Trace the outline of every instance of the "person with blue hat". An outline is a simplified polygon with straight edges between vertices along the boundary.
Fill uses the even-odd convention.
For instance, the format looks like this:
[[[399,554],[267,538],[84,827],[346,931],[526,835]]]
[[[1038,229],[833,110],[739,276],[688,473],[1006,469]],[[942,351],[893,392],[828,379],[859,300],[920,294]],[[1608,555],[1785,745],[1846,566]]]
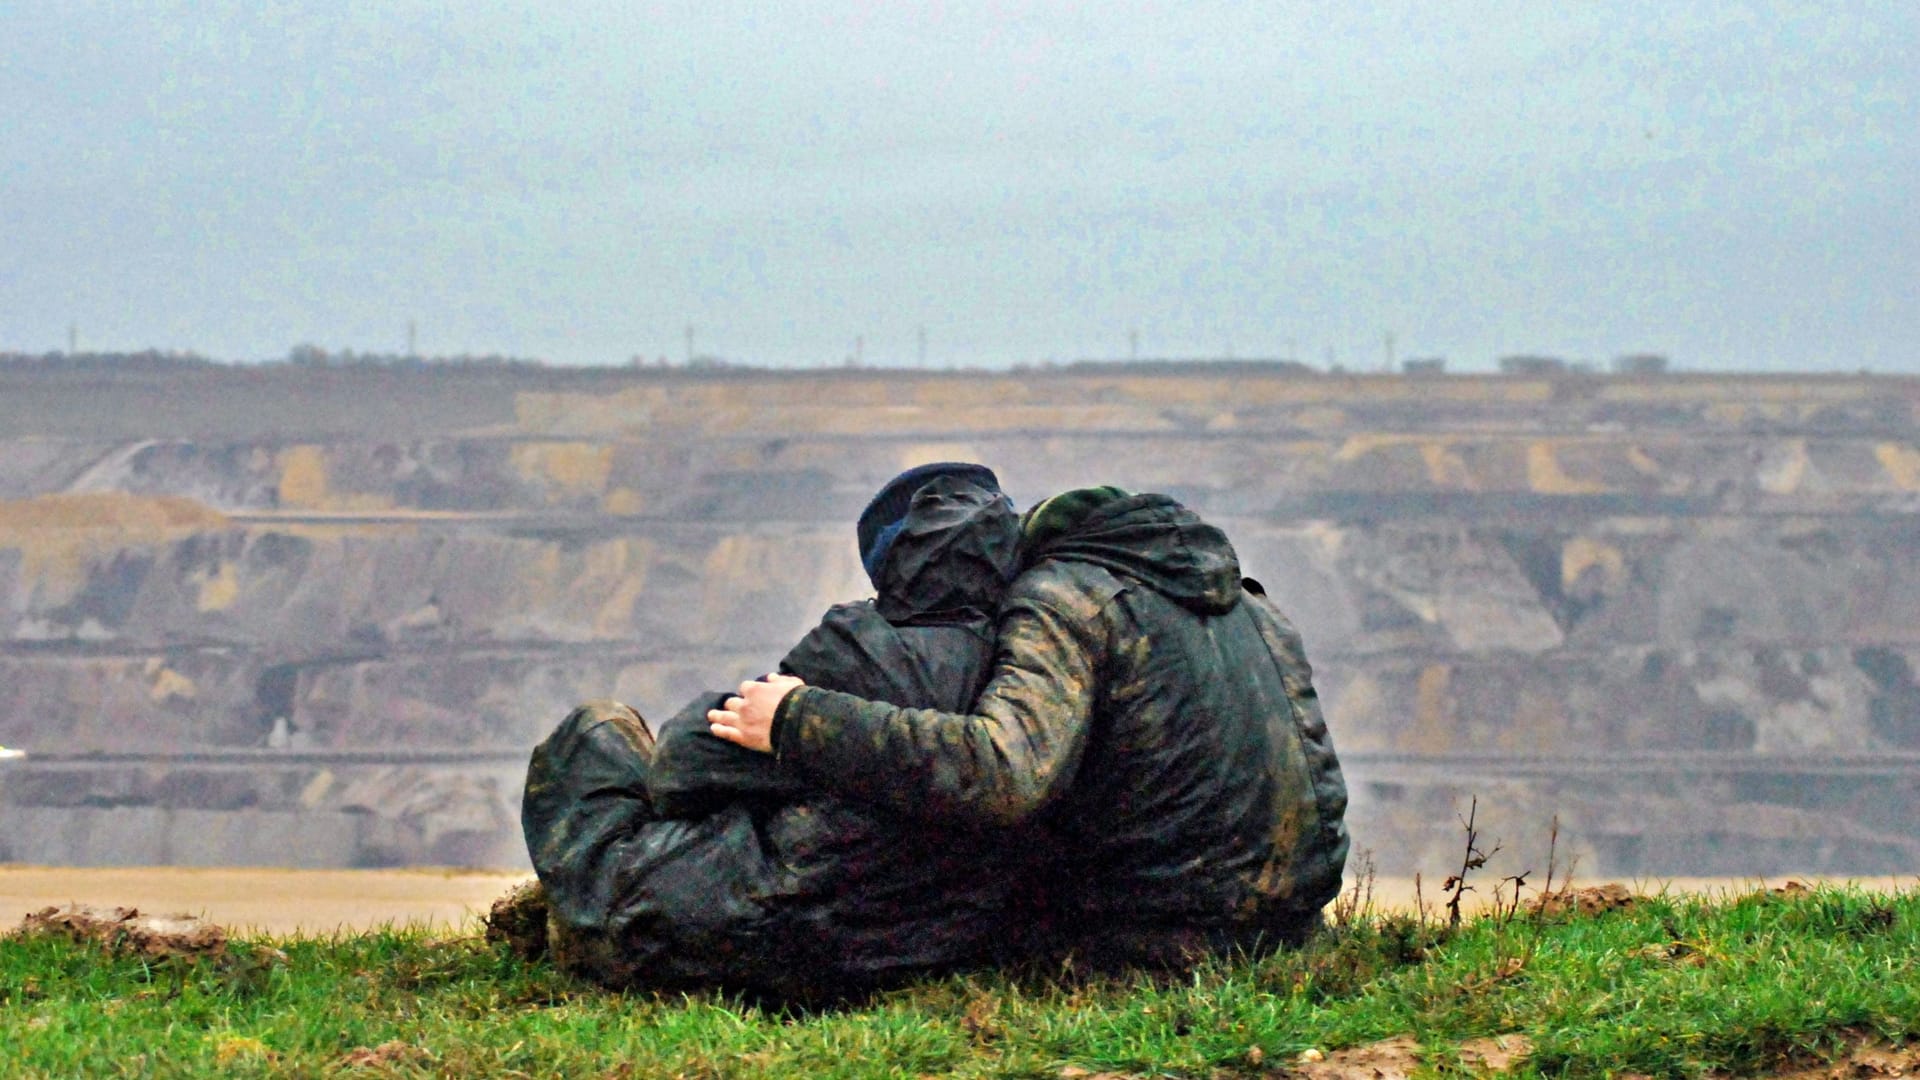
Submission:
[[[539,879],[550,954],[566,969],[608,985],[658,987],[717,985],[802,1000],[855,992],[921,974],[987,962],[1017,948],[1031,903],[1016,892],[1029,877],[1014,864],[1045,850],[1036,830],[928,829],[858,801],[834,797],[789,767],[711,735],[705,714],[725,698],[717,693],[696,700],[653,734],[635,711],[614,701],[582,705],[533,752],[522,809],[523,832]],[[911,468],[881,487],[855,527],[861,559],[878,595],[872,600],[838,605],[781,661],[780,672],[905,707],[956,710],[969,706],[992,670],[994,613],[1018,563],[1019,520],[993,472],[982,465],[947,462]]]

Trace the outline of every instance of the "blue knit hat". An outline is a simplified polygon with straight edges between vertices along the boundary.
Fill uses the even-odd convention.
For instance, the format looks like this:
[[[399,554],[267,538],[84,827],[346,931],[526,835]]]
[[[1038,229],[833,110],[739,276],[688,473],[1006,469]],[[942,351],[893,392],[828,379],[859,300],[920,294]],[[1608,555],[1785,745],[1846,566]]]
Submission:
[[[955,462],[940,462],[921,465],[904,471],[885,484],[862,512],[856,526],[861,559],[866,572],[877,588],[880,569],[884,566],[887,553],[904,526],[914,495],[936,477],[953,476],[996,492],[1001,491],[997,477],[991,469],[979,464]]]

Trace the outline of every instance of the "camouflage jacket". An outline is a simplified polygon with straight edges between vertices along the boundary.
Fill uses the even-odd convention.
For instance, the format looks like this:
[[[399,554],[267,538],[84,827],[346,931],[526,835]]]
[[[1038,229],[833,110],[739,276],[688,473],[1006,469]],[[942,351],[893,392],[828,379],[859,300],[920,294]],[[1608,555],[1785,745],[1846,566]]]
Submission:
[[[708,735],[705,713],[723,694],[696,699],[662,727],[644,774],[649,820],[626,825],[613,843],[594,843],[589,816],[632,812],[627,798],[587,811],[610,785],[598,782],[575,797],[549,788],[564,784],[556,745],[535,754],[555,762],[539,776],[540,810],[525,825],[538,870],[565,922],[574,966],[604,982],[653,985],[724,984],[804,997],[887,982],[898,976],[980,961],[1010,940],[1008,905],[1016,877],[1001,864],[1030,849],[996,828],[932,827],[856,801],[825,795],[765,754],[750,752]],[[808,681],[910,706],[963,709],[983,686],[992,664],[992,612],[1015,566],[1018,524],[1006,502],[972,485],[937,480],[917,498],[883,572],[878,600],[836,606],[783,660],[781,668]],[[544,854],[535,837],[561,836]]]
[[[1209,946],[1298,939],[1338,890],[1347,848],[1344,783],[1318,705],[1300,636],[1254,582],[1243,580],[1227,537],[1166,496],[1116,494],[1066,531],[1041,543],[1002,604],[993,677],[969,713],[906,708],[811,686],[788,694],[775,717],[774,745],[781,762],[833,790],[922,820],[974,828],[1040,825],[1058,840],[1060,856],[1051,871],[1053,919],[1065,946],[1153,963],[1163,942]]]

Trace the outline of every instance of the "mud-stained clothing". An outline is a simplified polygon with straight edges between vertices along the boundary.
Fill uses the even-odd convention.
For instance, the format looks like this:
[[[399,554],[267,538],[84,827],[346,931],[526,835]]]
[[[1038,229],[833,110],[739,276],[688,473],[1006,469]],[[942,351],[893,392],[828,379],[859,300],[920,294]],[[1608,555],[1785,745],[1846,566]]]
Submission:
[[[611,985],[721,984],[802,997],[858,989],[909,975],[987,960],[1017,936],[1007,907],[1016,876],[1007,866],[1034,850],[995,826],[927,825],[860,802],[826,796],[772,757],[711,737],[704,714],[726,696],[718,693],[694,701],[662,727],[657,749],[629,710],[608,702],[579,709],[533,754],[522,825],[549,902],[556,958],[565,966]],[[836,606],[783,660],[780,669],[810,682],[908,706],[965,709],[991,671],[993,610],[1015,567],[1018,524],[1004,498],[973,485],[938,479],[921,491],[888,556],[878,600]]]
[[[780,763],[831,790],[924,821],[978,828],[1041,828],[1058,838],[1059,862],[1048,875],[1057,943],[1100,962],[1160,963],[1196,948],[1259,947],[1297,941],[1318,924],[1320,909],[1337,893],[1348,844],[1343,818],[1347,795],[1297,631],[1240,569],[1226,536],[1167,497],[1106,490],[1078,494],[1072,519],[1030,531],[1026,568],[1002,602],[992,680],[968,712],[908,708],[809,685],[787,695],[774,719],[773,740]]]

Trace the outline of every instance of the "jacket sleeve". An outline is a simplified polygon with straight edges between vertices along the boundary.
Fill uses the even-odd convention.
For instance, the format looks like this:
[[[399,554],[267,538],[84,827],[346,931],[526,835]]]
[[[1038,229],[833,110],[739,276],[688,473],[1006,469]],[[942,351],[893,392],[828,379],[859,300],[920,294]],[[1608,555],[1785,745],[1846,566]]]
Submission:
[[[783,802],[802,796],[807,788],[801,778],[766,755],[735,746],[710,734],[705,712],[721,706],[728,694],[714,692],[695,699],[661,727],[648,782],[652,804],[662,818],[690,818],[709,814],[740,798]]]
[[[968,715],[902,708],[809,686],[787,695],[776,715],[773,734],[776,755],[830,790],[922,819],[976,828],[1018,824],[1032,817],[1063,790],[1080,766],[1096,704],[1106,636],[1096,610],[1071,613],[1039,596],[1010,597],[999,621],[994,674]]]
[[[716,691],[696,698],[660,728],[650,778],[650,795],[657,812],[668,818],[692,818],[712,813],[741,798],[783,803],[804,797],[809,787],[797,773],[766,754],[748,750],[711,735],[706,717],[707,710],[721,707],[729,693]],[[895,658],[864,655],[861,627],[885,626],[870,601],[836,606],[781,659],[778,671],[799,676],[813,684],[838,685],[867,667],[878,667]]]

